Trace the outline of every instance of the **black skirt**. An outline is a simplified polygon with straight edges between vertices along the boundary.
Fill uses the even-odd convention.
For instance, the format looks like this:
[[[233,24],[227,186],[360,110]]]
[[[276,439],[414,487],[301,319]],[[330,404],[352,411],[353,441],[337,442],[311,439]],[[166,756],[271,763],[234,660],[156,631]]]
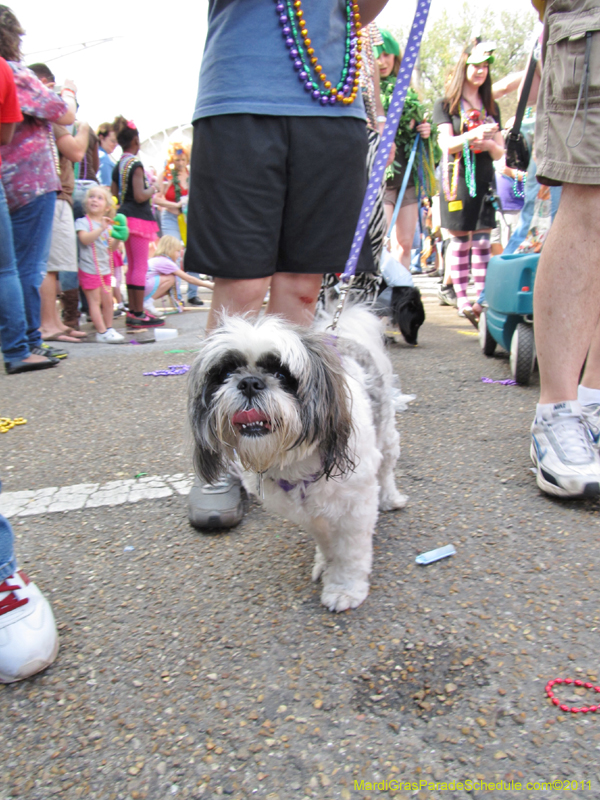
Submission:
[[[483,229],[491,229],[497,226],[495,209],[493,204],[494,184],[494,178],[490,178],[488,170],[479,170],[484,173],[480,178],[476,167],[476,197],[470,197],[464,175],[464,163],[461,153],[459,168],[459,175],[456,199],[448,201],[442,186],[440,194],[441,226],[447,229],[457,231],[475,231]],[[452,182],[453,160],[449,161],[448,187]]]

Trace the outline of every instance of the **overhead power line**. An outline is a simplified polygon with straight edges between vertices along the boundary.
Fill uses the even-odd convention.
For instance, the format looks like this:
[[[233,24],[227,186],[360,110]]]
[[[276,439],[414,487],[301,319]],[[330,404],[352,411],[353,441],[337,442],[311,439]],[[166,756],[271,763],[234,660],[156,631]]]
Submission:
[[[89,49],[111,42],[124,37],[118,36],[110,37],[73,44],[60,47],[48,48],[29,53],[25,55],[26,60],[30,60],[35,55],[57,53],[57,55],[44,59],[45,63],[64,58],[87,49]],[[61,52],[63,51],[70,51],[68,52]]]

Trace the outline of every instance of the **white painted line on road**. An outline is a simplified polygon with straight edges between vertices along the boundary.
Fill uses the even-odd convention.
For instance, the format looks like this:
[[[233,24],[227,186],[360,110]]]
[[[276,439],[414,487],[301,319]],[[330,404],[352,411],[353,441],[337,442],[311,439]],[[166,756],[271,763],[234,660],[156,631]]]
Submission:
[[[193,480],[193,474],[178,473],[170,476],[155,476],[113,481],[102,485],[94,483],[3,493],[0,497],[0,513],[7,518],[68,511],[103,506],[112,506],[171,496],[174,494],[185,495],[189,493]]]

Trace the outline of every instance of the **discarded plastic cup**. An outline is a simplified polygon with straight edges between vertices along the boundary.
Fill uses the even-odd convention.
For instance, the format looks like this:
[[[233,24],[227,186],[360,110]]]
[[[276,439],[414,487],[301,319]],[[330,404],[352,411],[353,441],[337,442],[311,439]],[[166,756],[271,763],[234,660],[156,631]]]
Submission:
[[[165,340],[177,337],[178,335],[178,330],[173,328],[157,328],[154,330],[155,340],[158,341]]]

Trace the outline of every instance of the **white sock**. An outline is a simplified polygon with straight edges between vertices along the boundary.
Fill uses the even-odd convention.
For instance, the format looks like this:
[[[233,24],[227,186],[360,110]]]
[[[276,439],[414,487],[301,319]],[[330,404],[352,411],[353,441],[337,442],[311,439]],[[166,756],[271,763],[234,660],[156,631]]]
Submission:
[[[576,416],[581,416],[581,403],[577,400],[571,400],[558,403],[537,404],[536,409],[536,419],[539,420],[546,418],[556,412],[560,412],[560,407],[564,407],[565,414]]]
[[[600,389],[592,389],[579,384],[578,389],[578,400],[581,405],[585,405],[600,404]]]

